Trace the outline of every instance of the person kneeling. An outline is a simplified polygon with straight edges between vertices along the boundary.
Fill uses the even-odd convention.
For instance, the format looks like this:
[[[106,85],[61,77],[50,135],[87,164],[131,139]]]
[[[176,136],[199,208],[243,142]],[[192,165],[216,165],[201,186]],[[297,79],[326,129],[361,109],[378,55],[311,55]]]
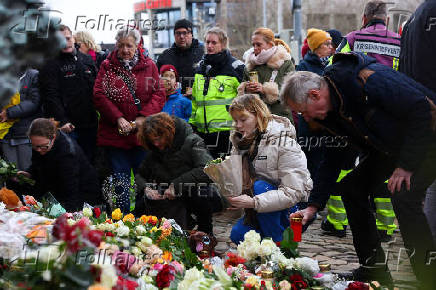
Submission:
[[[135,210],[137,215],[145,213],[167,218],[173,218],[183,229],[187,229],[187,207],[197,216],[198,230],[208,234],[212,234],[212,213],[218,211],[222,208],[220,198],[209,184],[212,182],[202,170],[212,158],[205,146],[203,139],[194,133],[190,125],[181,119],[162,112],[147,117],[142,128],[138,131],[138,139],[142,146],[149,150],[136,175],[137,191]]]
[[[35,186],[31,190],[37,198],[42,197],[45,193],[50,192],[63,207],[69,212],[77,211],[82,209],[85,201],[93,205],[101,201],[101,191],[95,169],[91,165],[81,148],[74,140],[57,128],[57,122],[50,119],[42,118],[37,118],[31,123],[28,135],[32,145],[32,162],[30,167],[25,171],[19,171],[18,173],[35,180]]]
[[[272,115],[266,105],[257,95],[245,94],[235,98],[230,106],[229,111],[234,121],[235,130],[231,134],[230,139],[232,143],[232,154],[242,154],[242,170],[243,186],[242,195],[228,198],[233,208],[245,208],[245,214],[232,229],[230,239],[237,244],[244,240],[244,234],[250,230],[256,230],[263,237],[270,237],[276,242],[281,241],[283,232],[289,225],[289,215],[290,207],[301,201],[306,201],[312,186],[312,182],[307,166],[306,158],[295,138],[296,134],[295,129],[288,118]]]

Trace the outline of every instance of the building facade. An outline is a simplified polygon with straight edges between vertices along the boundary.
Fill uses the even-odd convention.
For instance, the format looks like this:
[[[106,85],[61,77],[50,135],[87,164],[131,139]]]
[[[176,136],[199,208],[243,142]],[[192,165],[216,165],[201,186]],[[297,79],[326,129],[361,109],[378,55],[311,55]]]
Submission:
[[[294,22],[292,5],[294,1],[290,0],[158,0],[145,0],[135,4],[135,19],[153,19],[156,27],[141,29],[144,36],[145,44],[154,58],[174,42],[173,30],[175,21],[181,18],[188,18],[194,23],[194,37],[203,40],[204,32],[210,27],[218,25],[227,31],[229,38],[229,45],[232,52],[236,57],[241,58],[244,51],[251,46],[251,35],[254,29],[265,25],[274,31],[280,37],[291,44],[295,61],[299,61],[298,44],[292,42]],[[302,0],[301,12],[302,16],[302,33],[304,37],[308,28],[331,29],[337,29],[344,35],[349,32],[360,28],[361,24],[363,8],[367,0]],[[424,0],[388,0],[389,29],[397,32],[399,27]]]

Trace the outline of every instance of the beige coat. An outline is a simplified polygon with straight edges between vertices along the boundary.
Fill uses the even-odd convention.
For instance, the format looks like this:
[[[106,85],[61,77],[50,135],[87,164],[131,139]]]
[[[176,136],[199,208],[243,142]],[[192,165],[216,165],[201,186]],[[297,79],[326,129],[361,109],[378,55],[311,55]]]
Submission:
[[[296,132],[294,127],[287,118],[273,115],[273,119],[269,123],[266,132],[263,136],[259,144],[258,153],[254,161],[254,165],[258,179],[262,179],[268,182],[272,182],[278,185],[278,189],[265,192],[254,197],[255,203],[255,210],[260,213],[265,212],[270,212],[282,210],[290,207],[301,201],[307,201],[310,192],[312,188],[312,182],[307,166],[307,161],[305,155],[296,140]],[[239,154],[238,149],[232,147],[232,154]],[[234,135],[232,134],[230,138],[233,144]]]

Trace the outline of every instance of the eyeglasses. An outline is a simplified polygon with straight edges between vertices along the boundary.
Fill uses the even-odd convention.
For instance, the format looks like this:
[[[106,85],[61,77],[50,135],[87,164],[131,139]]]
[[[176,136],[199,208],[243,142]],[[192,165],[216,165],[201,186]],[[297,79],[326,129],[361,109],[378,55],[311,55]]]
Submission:
[[[53,140],[52,138],[48,143],[47,145],[33,145],[32,143],[32,148],[37,151],[40,150],[48,150],[52,144]]]
[[[190,32],[192,31],[176,31],[174,34],[179,37],[181,36],[185,36],[192,33]]]

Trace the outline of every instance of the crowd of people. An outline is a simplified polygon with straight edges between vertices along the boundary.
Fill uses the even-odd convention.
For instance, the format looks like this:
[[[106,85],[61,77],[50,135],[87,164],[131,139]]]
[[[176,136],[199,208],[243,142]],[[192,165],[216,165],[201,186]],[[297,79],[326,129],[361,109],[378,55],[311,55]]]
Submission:
[[[19,90],[0,114],[0,133],[3,157],[16,164],[20,174],[35,179],[35,186],[25,189],[39,198],[49,191],[68,211],[81,210],[84,202],[109,207],[110,202],[103,199],[102,180],[112,181],[117,208],[126,214],[132,210],[130,186],[120,186],[116,179],[134,180],[136,187],[134,212],[175,219],[181,227],[188,230],[197,225],[198,230],[213,235],[212,214],[226,209],[243,210],[244,214],[233,227],[230,238],[236,244],[243,240],[244,234],[252,229],[277,242],[281,241],[283,232],[289,225],[289,217],[302,217],[305,230],[326,206],[329,213],[321,227],[326,233],[343,237],[349,223],[360,264],[350,279],[362,281],[378,280],[386,285],[393,285],[381,243],[389,239],[398,223],[416,276],[424,290],[435,286],[436,263],[428,255],[435,251],[436,235],[435,207],[436,149],[436,76],[429,56],[434,45],[435,29],[423,29],[432,13],[436,14],[436,0],[426,0],[402,29],[402,36],[387,29],[386,2],[370,0],[363,11],[362,28],[343,36],[336,30],[308,29],[299,64],[295,64],[288,44],[276,37],[271,29],[260,27],[252,31],[251,47],[240,60],[232,56],[226,31],[218,27],[207,29],[203,41],[193,38],[193,24],[187,19],[179,19],[174,26],[174,44],[159,56],[156,63],[150,58],[138,30],[127,26],[116,33],[114,52],[102,50],[90,33],[83,31],[73,33],[69,27],[61,25],[59,31],[65,38],[66,44],[59,53],[38,69],[28,68],[21,77]],[[242,155],[242,191],[224,199],[203,170],[210,160],[229,154]],[[339,136],[346,141],[340,146],[329,141]],[[316,146],[306,140],[317,140]]]

